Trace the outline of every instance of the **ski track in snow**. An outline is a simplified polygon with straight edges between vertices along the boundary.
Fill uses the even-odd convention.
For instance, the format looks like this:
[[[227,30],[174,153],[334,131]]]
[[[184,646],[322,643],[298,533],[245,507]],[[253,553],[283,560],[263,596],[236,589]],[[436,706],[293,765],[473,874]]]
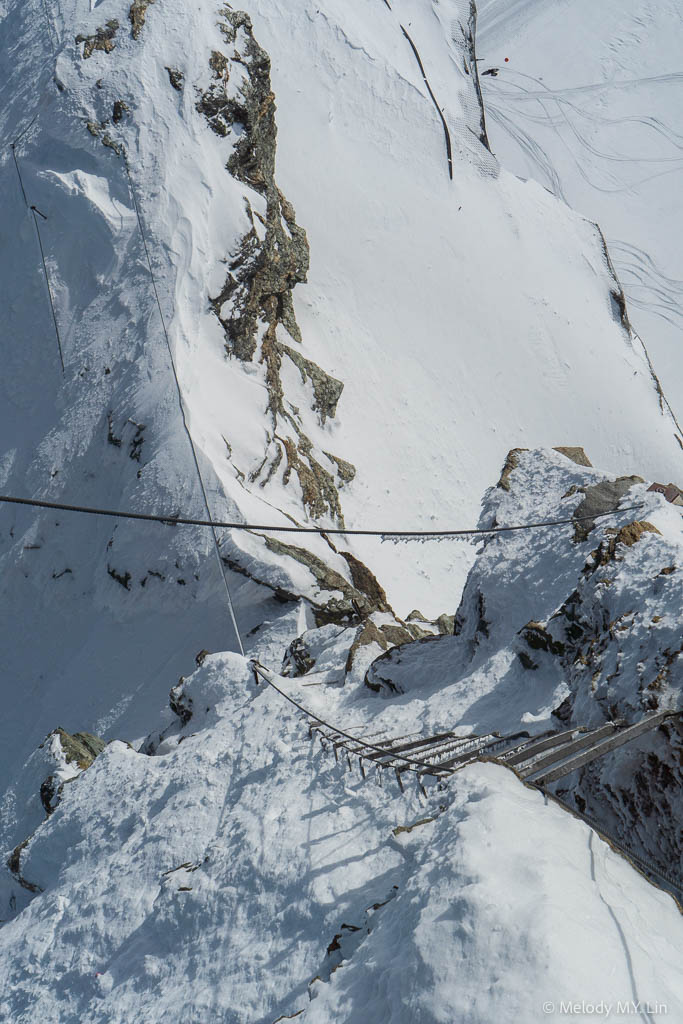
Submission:
[[[614,237],[628,240],[614,245],[613,259],[639,332],[646,338],[664,387],[674,408],[681,407],[680,382],[683,377],[683,351],[679,334],[683,319],[683,297],[675,277],[676,235],[680,236],[678,193],[683,166],[683,134],[678,126],[683,72],[651,73],[675,54],[669,5],[640,14],[639,4],[619,6],[607,0],[596,13],[582,0],[571,7],[560,0],[545,4],[524,0],[513,3],[481,0],[479,21],[481,48],[491,63],[500,65],[499,77],[483,79],[486,103],[494,128],[493,145],[507,167],[537,178],[553,192],[600,223],[611,246]],[[611,10],[619,34],[609,33],[609,43],[600,35],[600,28],[609,26]],[[648,261],[634,271],[635,253]],[[632,70],[641,64],[643,74],[635,76]],[[587,25],[596,20],[593,34]],[[497,54],[509,57],[508,65]]]

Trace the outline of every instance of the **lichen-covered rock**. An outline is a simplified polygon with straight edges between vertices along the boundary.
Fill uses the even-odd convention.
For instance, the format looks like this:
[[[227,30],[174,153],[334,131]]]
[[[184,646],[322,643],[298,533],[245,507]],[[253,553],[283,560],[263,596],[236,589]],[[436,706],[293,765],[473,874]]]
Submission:
[[[508,452],[497,486],[506,491],[510,491],[510,476],[513,471],[519,464],[519,454],[527,450],[520,448],[514,448]]]
[[[104,27],[98,27],[93,35],[87,36],[80,33],[75,39],[77,44],[83,43],[83,59],[89,59],[95,51],[100,51],[106,53],[111,53],[114,49],[116,45],[114,40],[119,27],[119,22],[115,19],[109,19]]]
[[[95,735],[85,732],[70,734],[60,727],[51,734],[57,737],[67,762],[74,764],[81,770],[88,768],[106,745],[105,741]]]
[[[177,68],[167,67],[165,69],[168,74],[170,84],[177,92],[182,92],[184,84],[184,73]]]
[[[332,622],[345,625],[367,618],[375,611],[391,612],[384,592],[368,569],[348,553],[344,556],[350,566],[355,585],[350,583],[338,572],[316,555],[304,548],[289,544],[272,537],[265,537],[267,548],[273,552],[296,560],[311,572],[321,592],[320,601],[312,604],[317,626]],[[326,598],[325,591],[332,595]]]
[[[139,38],[145,23],[147,10],[149,6],[155,2],[155,0],[133,0],[129,12],[129,20],[131,24],[132,37],[136,40]]]
[[[634,544],[646,533],[655,533],[661,535],[660,531],[648,521],[635,521],[622,527],[618,530],[606,529],[605,533],[609,536],[607,540],[601,542],[598,548],[592,554],[587,564],[586,571],[590,571],[598,565],[604,566],[619,556],[618,551],[619,545],[630,547]]]
[[[295,406],[284,398],[283,359],[287,359],[298,371],[302,385],[309,389],[311,409],[316,413],[321,426],[335,414],[344,385],[283,340],[284,335],[299,345],[303,338],[295,315],[292,294],[296,285],[306,281],[309,264],[309,249],[306,233],[297,223],[294,208],[281,192],[275,180],[276,139],[275,100],[270,81],[270,58],[255,39],[248,14],[225,7],[219,27],[230,56],[215,48],[209,59],[211,79],[196,105],[216,134],[232,142],[226,165],[230,174],[253,192],[245,192],[245,212],[250,226],[228,259],[228,272],[221,290],[210,298],[211,308],[223,328],[227,355],[245,362],[256,361],[264,366],[270,422],[263,459],[248,481],[265,486],[284,463],[282,483],[297,483],[304,510],[314,518],[328,516],[343,526],[343,516],[338,491],[340,486],[351,481],[356,471],[349,462],[320,450],[305,432]]]

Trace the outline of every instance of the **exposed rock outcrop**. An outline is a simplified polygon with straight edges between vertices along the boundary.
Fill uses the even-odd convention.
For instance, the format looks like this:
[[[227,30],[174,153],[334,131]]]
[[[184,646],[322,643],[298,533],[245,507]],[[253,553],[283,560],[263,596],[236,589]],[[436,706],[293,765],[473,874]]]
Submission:
[[[508,452],[497,486],[502,489],[509,492],[511,488],[510,477],[511,473],[519,464],[519,454],[527,450],[522,448],[514,448]]]
[[[285,399],[282,372],[284,357],[298,369],[302,384],[310,388],[311,406],[322,425],[335,414],[344,385],[283,340],[283,334],[299,345],[303,341],[291,297],[297,283],[305,282],[309,265],[309,248],[305,231],[297,223],[294,209],[279,189],[275,179],[276,137],[275,100],[270,81],[270,58],[255,39],[249,15],[225,7],[219,27],[230,56],[214,49],[210,58],[211,82],[198,98],[197,107],[216,134],[233,142],[226,166],[231,175],[246,186],[245,207],[249,228],[228,260],[228,274],[220,291],[210,299],[211,307],[223,329],[227,354],[244,362],[257,361],[264,366],[271,423],[262,463],[250,476],[250,483],[267,484],[284,463],[282,483],[297,482],[305,511],[314,518],[329,516],[343,526],[343,516],[338,493],[340,485],[353,479],[355,468],[344,460],[318,449],[304,431],[297,408]]]
[[[592,468],[592,464],[582,447],[576,446],[556,446],[554,450],[565,456],[578,465]]]
[[[580,505],[574,510],[573,517],[575,521],[575,534],[574,538],[577,542],[585,540],[595,525],[595,519],[590,517],[601,515],[618,507],[620,501],[627,492],[636,484],[645,482],[641,477],[633,475],[620,477],[613,481],[603,481],[599,483],[581,488],[585,496]]]
[[[109,19],[104,27],[98,27],[93,35],[88,36],[80,34],[74,38],[77,44],[83,43],[83,59],[89,59],[95,51],[100,51],[106,53],[111,53],[114,49],[116,45],[114,40],[119,27],[119,22],[115,19]]]
[[[149,6],[155,2],[155,0],[133,0],[129,12],[129,20],[131,24],[132,37],[136,40],[139,38],[145,23],[147,10]]]

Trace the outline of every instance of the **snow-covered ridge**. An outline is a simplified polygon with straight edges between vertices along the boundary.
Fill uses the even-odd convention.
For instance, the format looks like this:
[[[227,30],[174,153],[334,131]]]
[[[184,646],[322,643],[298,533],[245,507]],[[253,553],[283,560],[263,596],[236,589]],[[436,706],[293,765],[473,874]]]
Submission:
[[[1,489],[140,511],[203,513],[202,494],[175,389],[174,372],[210,509],[220,519],[379,527],[470,526],[509,446],[585,442],[600,471],[536,452],[508,467],[511,486],[488,493],[481,523],[552,515],[583,500],[566,492],[624,474],[676,479],[680,445],[632,336],[599,231],[540,188],[507,175],[482,144],[469,0],[353,4],[249,0],[243,12],[170,0],[32,3],[6,2],[0,22],[3,139],[0,173],[7,201],[1,280],[9,298],[3,346]],[[572,957],[587,991],[597,982],[598,949],[614,961],[613,990],[683,1004],[669,956],[681,925],[674,906],[572,820],[495,765],[467,768],[452,795],[389,792],[345,777],[309,745],[296,716],[255,687],[246,661],[236,655],[211,538],[198,529],[91,520],[0,510],[0,614],[3,624],[3,850],[1,957],[9,978],[0,1008],[10,1021],[253,1020],[267,1024],[281,1013],[366,1020],[372,963],[402,967],[396,991],[371,993],[376,1020],[534,1019],[548,985],[556,994]],[[602,522],[588,541],[573,542],[571,528],[544,540],[495,538],[477,557],[463,596],[457,636],[447,636],[475,550],[459,542],[401,547],[361,538],[343,547],[321,537],[285,543],[257,532],[219,535],[219,550],[247,651],[283,674],[282,682],[321,715],[394,735],[453,723],[470,728],[540,727],[557,714],[634,716],[648,706],[678,707],[680,657],[674,659],[676,573],[648,574],[680,563],[677,514],[636,484],[647,523],[630,546]],[[647,800],[609,800],[607,810],[650,851],[643,815],[675,813],[667,772],[678,737],[641,750]],[[565,636],[569,611],[599,630],[629,621],[633,640],[594,646],[595,697],[580,666],[590,640]],[[111,742],[73,782],[65,747],[84,730]],[[563,920],[579,901],[589,912],[566,939],[545,912],[559,885]],[[482,860],[482,837],[508,834],[507,874],[499,876],[495,846]],[[512,946],[526,955],[491,994],[491,964],[507,965]],[[644,617],[621,617],[632,599],[661,619],[650,635]],[[539,654],[518,631],[532,623],[553,649]],[[590,803],[598,790],[586,773],[569,795]],[[397,684],[387,700],[362,685],[381,676]],[[550,852],[529,868],[537,834]],[[605,789],[624,767],[614,754]],[[679,850],[673,829],[666,835],[666,856]],[[452,179],[444,146],[444,121],[451,141]],[[651,638],[639,669],[634,646]],[[614,590],[599,582],[602,571],[614,571]],[[622,951],[644,935],[643,954]],[[407,834],[392,830],[435,818]]]

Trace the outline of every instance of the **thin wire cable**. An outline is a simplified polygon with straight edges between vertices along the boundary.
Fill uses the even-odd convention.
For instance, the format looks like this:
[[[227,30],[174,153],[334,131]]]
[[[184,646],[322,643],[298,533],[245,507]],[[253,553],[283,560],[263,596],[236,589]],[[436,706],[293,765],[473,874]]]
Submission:
[[[65,374],[65,367],[61,340],[49,275],[45,258],[41,235],[35,210],[31,208],[32,213],[37,235],[45,277],[57,342],[62,373]]]
[[[21,173],[16,155],[15,148],[16,142],[12,142],[10,146],[13,156],[15,165],[19,179],[22,194],[25,204],[28,209],[29,206],[27,196],[25,190]]]
[[[419,774],[418,769],[426,770],[426,774],[436,775],[439,766],[405,757],[399,754],[394,754],[385,748],[365,741],[348,733],[329,723],[301,705],[273,682],[268,676],[267,671],[256,661],[251,661],[250,666],[254,672],[260,676],[264,681],[307,717],[313,719],[336,734],[352,741],[356,744],[361,744],[367,749],[381,753],[393,759],[405,762],[408,770]],[[362,756],[358,751],[354,750],[354,756]],[[339,744],[345,749],[345,745]]]
[[[155,298],[168,351],[170,364],[175,382],[179,407],[185,432],[188,439],[207,515],[208,521],[186,524],[207,526],[211,528],[216,556],[226,592],[230,616],[240,652],[244,656],[244,647],[237,623],[225,566],[221,557],[216,527],[212,517],[207,495],[193,439],[189,430],[178,376],[153,270],[145,232],[139,207],[128,164],[127,158],[124,153],[123,161],[129,184],[130,191],[144,248]],[[142,518],[139,514],[136,518]]]
[[[61,338],[47,266],[43,244],[35,208],[29,205],[27,196],[15,148],[17,139],[10,146],[20,184],[22,195],[26,206],[32,214],[38,241],[48,294],[51,312],[54,325],[62,374],[66,373],[65,368]],[[21,134],[23,135],[33,123],[33,120]]]
[[[643,508],[645,504],[638,504],[591,515],[555,520],[486,528],[426,531],[376,530],[276,525],[266,525],[192,518],[173,514],[161,515],[112,510],[0,494],[0,503],[16,504],[69,512],[162,523],[168,525],[183,525],[232,530],[278,532],[325,535],[329,534],[340,535],[389,537],[450,537],[480,535],[494,535],[499,533],[528,530],[574,524],[580,521],[591,521]]]
[[[368,749],[381,753],[394,760],[406,762],[406,769],[416,774],[430,774],[437,778],[443,778],[443,773],[439,773],[438,765],[432,765],[402,756],[387,749],[365,741],[348,733],[329,723],[301,705],[273,682],[266,670],[255,660],[250,662],[251,669],[271,687],[308,718],[314,720],[332,732]],[[571,813],[582,819],[602,837],[614,845],[630,860],[666,882],[675,889],[678,895],[683,894],[680,882],[645,858],[637,854],[608,831],[589,814],[582,813],[571,807],[556,795],[532,783],[526,784],[553,799]],[[351,753],[360,758],[364,755],[355,748]],[[344,744],[339,744],[344,750],[350,749]],[[476,752],[473,759],[477,759]]]
[[[49,16],[47,6],[46,0],[42,0],[43,9],[48,30],[48,35],[52,51],[53,57],[57,56],[56,55],[56,46],[53,40],[53,36],[52,27]]]

